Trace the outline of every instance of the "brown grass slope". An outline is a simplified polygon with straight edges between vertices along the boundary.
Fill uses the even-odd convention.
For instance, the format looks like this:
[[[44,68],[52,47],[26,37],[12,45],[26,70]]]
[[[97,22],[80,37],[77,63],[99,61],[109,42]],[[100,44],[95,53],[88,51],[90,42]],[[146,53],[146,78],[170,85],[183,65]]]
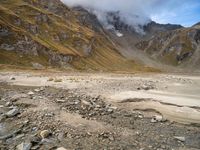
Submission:
[[[77,14],[63,4],[58,0],[1,0],[0,3],[0,64],[6,64],[20,66],[31,67],[33,63],[38,63],[46,67],[68,67],[82,70],[86,70],[90,69],[93,70],[116,71],[126,71],[130,72],[135,71],[153,71],[153,69],[143,66],[133,61],[128,61],[119,54],[112,43],[108,41],[104,35],[80,24],[77,18],[76,19]]]

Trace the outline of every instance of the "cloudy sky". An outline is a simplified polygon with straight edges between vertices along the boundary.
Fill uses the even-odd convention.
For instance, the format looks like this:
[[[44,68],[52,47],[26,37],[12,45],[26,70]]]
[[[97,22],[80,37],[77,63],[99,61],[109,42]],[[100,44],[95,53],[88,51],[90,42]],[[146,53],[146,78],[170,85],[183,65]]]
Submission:
[[[103,18],[102,12],[113,11],[120,11],[128,23],[137,24],[142,24],[146,23],[149,19],[151,19],[159,23],[167,23],[180,24],[184,26],[190,26],[198,22],[200,22],[200,0],[62,0],[63,2],[69,6],[74,6],[81,5],[81,6],[95,10],[96,14],[99,15],[99,18]],[[134,17],[132,16],[140,16],[139,20]]]
[[[167,1],[157,6],[158,8],[151,15],[152,20],[154,20],[161,23],[168,23],[181,24],[185,26],[190,26],[198,22],[200,22],[200,0],[165,0]]]

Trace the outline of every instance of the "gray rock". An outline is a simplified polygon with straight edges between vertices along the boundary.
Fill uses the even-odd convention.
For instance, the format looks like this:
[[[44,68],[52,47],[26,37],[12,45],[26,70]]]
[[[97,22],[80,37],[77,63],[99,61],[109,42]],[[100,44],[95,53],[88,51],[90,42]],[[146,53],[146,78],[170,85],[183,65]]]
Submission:
[[[63,141],[64,137],[65,137],[65,133],[59,133],[57,138],[58,138],[59,141]]]
[[[12,105],[12,102],[6,102],[5,106],[8,107]]]
[[[106,111],[109,113],[112,113],[113,111],[114,110],[110,108]]]
[[[5,115],[8,117],[13,117],[20,113],[19,109],[17,108],[13,108],[12,110],[8,111]]]
[[[10,77],[10,80],[16,80],[16,78],[14,77]]]
[[[16,94],[12,96],[10,100],[13,102],[19,100],[21,98],[26,98],[28,96],[25,94]]]
[[[184,137],[174,136],[175,139],[182,142],[185,142],[186,138]]]
[[[0,48],[3,49],[7,50],[8,51],[13,51],[15,48],[11,45],[5,44],[1,44]]]
[[[38,63],[32,63],[33,68],[39,70],[44,69],[46,68],[42,65]]]
[[[18,150],[30,150],[32,145],[31,143],[26,143],[24,142],[22,143],[15,148]]]

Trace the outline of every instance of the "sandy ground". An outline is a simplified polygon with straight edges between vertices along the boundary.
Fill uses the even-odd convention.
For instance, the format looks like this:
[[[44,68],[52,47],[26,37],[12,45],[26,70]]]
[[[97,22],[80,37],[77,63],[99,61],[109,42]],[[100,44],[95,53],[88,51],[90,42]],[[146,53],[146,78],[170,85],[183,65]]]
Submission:
[[[85,93],[92,96],[99,96],[105,97],[107,101],[119,107],[126,107],[124,103],[127,103],[127,109],[140,109],[144,110],[153,109],[163,114],[165,118],[170,120],[179,122],[187,124],[194,123],[200,123],[200,83],[200,77],[198,76],[178,75],[166,74],[126,75],[102,74],[90,74],[78,73],[62,74],[64,73],[56,74],[41,74],[9,73],[0,73],[0,81],[7,82],[12,85],[29,86],[48,86],[65,89],[71,89],[79,93]],[[62,79],[62,82],[47,81],[51,78],[56,79]],[[12,76],[17,80],[9,80]],[[124,105],[120,105],[121,102]]]
[[[58,147],[64,147],[67,149],[105,149],[156,150],[181,150],[185,149],[190,150],[195,150],[200,149],[200,138],[199,134],[200,130],[200,77],[196,75],[152,74],[130,74],[76,73],[51,73],[0,72],[0,149],[15,149],[22,142],[30,144],[32,149],[55,149]],[[48,130],[52,135],[43,140],[40,135],[42,130]],[[5,114],[17,108],[19,112],[9,117]]]

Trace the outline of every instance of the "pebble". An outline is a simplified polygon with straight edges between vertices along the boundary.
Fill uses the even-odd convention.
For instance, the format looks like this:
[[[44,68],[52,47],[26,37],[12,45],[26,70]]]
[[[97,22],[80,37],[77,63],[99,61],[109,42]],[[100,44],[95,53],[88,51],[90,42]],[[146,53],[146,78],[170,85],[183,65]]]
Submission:
[[[165,122],[166,120],[167,119],[163,118],[164,117],[160,115],[156,115],[151,119],[151,123],[161,122]]]
[[[68,150],[63,147],[61,147],[56,149],[57,150]]]
[[[34,92],[31,91],[26,94],[30,95],[34,95]]]
[[[6,102],[5,106],[8,107],[12,105],[12,103],[10,102]]]
[[[8,111],[5,115],[8,117],[13,117],[20,113],[19,109],[17,108],[13,108],[12,110]]]
[[[40,132],[40,135],[43,139],[48,137],[50,133],[48,130],[44,130]]]
[[[25,94],[16,94],[12,96],[10,100],[11,101],[13,102],[19,100],[21,98],[26,98],[28,96]]]
[[[24,142],[22,143],[15,148],[18,150],[30,150],[32,145],[31,143],[26,143]]]
[[[109,108],[107,111],[107,112],[112,113],[113,111],[113,109]]]
[[[64,137],[65,137],[65,133],[59,133],[57,138],[58,138],[59,141],[63,141]]]
[[[65,101],[66,100],[56,99],[56,102],[59,103],[64,103]]]
[[[38,89],[34,89],[35,92],[40,92],[42,90]]]
[[[84,100],[80,101],[82,102],[82,104],[89,106],[90,106],[90,103]]]
[[[16,80],[16,78],[14,77],[10,77],[10,80]]]

